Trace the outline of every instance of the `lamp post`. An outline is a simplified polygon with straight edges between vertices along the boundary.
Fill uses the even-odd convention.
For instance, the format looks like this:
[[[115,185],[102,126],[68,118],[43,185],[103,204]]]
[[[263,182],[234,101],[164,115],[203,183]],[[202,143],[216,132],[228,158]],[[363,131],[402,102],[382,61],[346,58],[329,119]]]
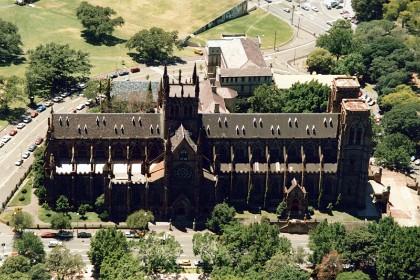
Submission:
[[[76,235],[78,238],[78,227],[79,213],[76,213],[77,217],[76,224],[77,222],[76,229]]]

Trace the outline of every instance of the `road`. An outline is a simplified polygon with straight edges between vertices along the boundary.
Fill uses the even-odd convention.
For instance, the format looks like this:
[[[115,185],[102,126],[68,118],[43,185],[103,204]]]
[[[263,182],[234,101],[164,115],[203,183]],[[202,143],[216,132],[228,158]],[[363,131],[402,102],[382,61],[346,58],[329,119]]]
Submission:
[[[26,159],[21,166],[14,166],[16,161],[21,158],[21,154],[26,151],[30,145],[34,143],[37,137],[45,137],[47,130],[47,120],[50,115],[51,108],[47,108],[44,112],[40,113],[33,121],[29,123],[22,129],[17,129],[18,133],[0,149],[0,193],[3,193],[0,197],[0,203],[3,203],[19,181],[33,161],[33,155]],[[74,95],[75,96],[65,98],[62,102],[53,104],[53,108],[55,112],[67,112],[86,100],[85,98]],[[8,134],[12,129],[16,129],[16,123],[8,126],[2,131],[0,133],[1,136]]]

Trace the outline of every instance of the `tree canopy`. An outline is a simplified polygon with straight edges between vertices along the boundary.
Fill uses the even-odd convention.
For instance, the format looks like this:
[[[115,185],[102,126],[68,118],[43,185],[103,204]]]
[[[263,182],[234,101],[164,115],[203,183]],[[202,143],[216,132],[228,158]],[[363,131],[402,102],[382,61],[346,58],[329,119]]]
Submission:
[[[53,229],[57,229],[61,230],[69,228],[71,228],[70,218],[69,218],[67,214],[63,213],[54,213],[51,219],[51,226]]]
[[[74,276],[78,273],[84,269],[85,265],[83,261],[82,256],[78,254],[72,254],[69,249],[62,246],[58,246],[53,248],[48,257],[46,263],[46,267],[52,272],[56,274],[58,279],[65,279],[69,277]]]
[[[383,166],[388,167],[400,169],[404,169],[409,167],[410,161],[411,156],[415,151],[413,142],[406,136],[399,133],[393,134],[388,134],[384,136],[377,146],[374,155],[378,163]]]
[[[122,17],[110,18],[117,13],[112,9],[108,7],[94,6],[85,1],[82,1],[76,11],[77,18],[80,20],[87,33],[97,39],[99,39],[105,35],[111,35],[114,31],[115,27],[124,25],[124,20]]]
[[[339,273],[336,279],[337,280],[369,280],[371,279],[368,274],[366,274],[359,270],[358,270],[354,272],[345,272]]]
[[[420,116],[416,113],[420,111],[420,102],[414,102],[412,103],[405,103],[398,105],[394,106],[392,110],[384,114],[382,121],[382,125],[386,134],[400,133],[405,135],[413,141],[420,141]]]
[[[231,207],[225,202],[218,204],[215,206],[209,219],[207,220],[206,225],[209,229],[216,233],[221,233],[223,229],[223,227],[234,221],[235,211],[234,207]]]
[[[4,77],[0,76],[0,110],[9,109],[9,103],[13,101],[26,101],[26,97],[24,90],[24,81],[22,78],[15,76],[8,77]]]
[[[369,21],[382,18],[382,13],[383,5],[389,1],[387,0],[353,0],[352,3],[352,7],[355,12],[358,19],[362,21]]]
[[[24,232],[19,238],[15,239],[15,246],[19,254],[23,255],[29,259],[30,259],[32,264],[36,263],[40,263],[44,262],[46,254],[44,248],[43,244],[39,236],[29,232]]]
[[[64,89],[70,84],[84,77],[89,74],[91,65],[89,64],[88,53],[71,49],[68,44],[64,45],[53,43],[47,43],[49,44],[37,46],[35,50],[31,51],[29,58],[29,65],[25,75],[27,80],[29,95],[32,96],[38,95],[42,97],[50,97],[52,93],[58,92],[62,89]]]
[[[351,24],[345,20],[337,20],[333,25],[328,31],[327,33],[322,35],[317,39],[316,43],[317,47],[323,48],[327,50],[338,59],[340,56],[348,54],[352,52],[353,48],[353,32],[351,28]]]
[[[133,49],[138,53],[134,55],[136,60],[143,61],[149,63],[163,63],[167,61],[172,55],[174,46],[176,42],[178,35],[178,31],[167,32],[160,28],[152,27],[150,30],[144,29],[137,33],[127,41],[126,45],[130,50]]]
[[[312,80],[313,81],[302,83],[298,82],[292,85],[292,87],[286,90],[284,96],[284,106],[282,110],[285,113],[319,113],[326,112],[327,105],[328,101],[328,94],[330,90],[329,86],[319,83],[318,81]]]
[[[132,252],[128,252],[121,257],[117,259],[112,257],[107,257],[103,262],[101,266],[100,279],[119,280],[130,280],[145,279],[145,275],[143,271],[143,268],[137,258],[133,256]]]
[[[22,45],[21,37],[19,33],[18,27],[14,24],[0,19],[0,66],[7,65],[17,60],[18,58],[23,52],[21,47]]]
[[[126,222],[127,226],[132,229],[147,229],[148,227],[148,223],[154,221],[154,217],[152,211],[140,210],[131,214],[127,217]]]
[[[30,269],[31,268],[30,261],[29,259],[21,255],[16,255],[18,256],[13,256],[9,257],[5,260],[3,264],[0,268],[0,275],[8,275],[19,272],[22,273],[27,273]]]
[[[393,92],[385,96],[381,99],[381,108],[385,111],[390,111],[393,107],[406,103],[416,103],[420,102],[420,99],[416,94],[411,88],[410,86],[404,85],[398,85]]]
[[[21,210],[14,212],[12,217],[10,221],[10,223],[13,227],[15,231],[20,231],[20,232],[24,229],[26,229],[32,227],[33,223],[33,219],[32,215],[28,213]]]
[[[308,67],[308,70],[310,73],[315,72],[318,74],[329,74],[333,66],[333,57],[331,53],[327,50],[322,48],[316,48],[309,54],[307,58],[306,63]]]

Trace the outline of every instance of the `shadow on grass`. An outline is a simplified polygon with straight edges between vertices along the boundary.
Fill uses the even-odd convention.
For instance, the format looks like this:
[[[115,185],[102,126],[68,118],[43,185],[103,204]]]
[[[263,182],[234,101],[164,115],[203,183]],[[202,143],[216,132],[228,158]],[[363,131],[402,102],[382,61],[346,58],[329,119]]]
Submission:
[[[23,108],[20,107],[16,108],[5,108],[1,110],[0,111],[0,119],[8,121],[11,124],[18,124],[21,120],[24,115],[25,115],[26,109],[27,108]]]
[[[140,64],[144,64],[147,66],[158,66],[169,65],[186,64],[187,62],[180,57],[176,56],[173,56],[166,59],[160,60],[154,60],[152,61],[144,59],[140,54],[132,52],[128,52],[130,53],[126,53],[132,58],[132,60]]]
[[[102,35],[98,38],[94,36],[90,33],[85,30],[83,30],[81,35],[87,43],[96,46],[103,46],[101,45],[110,46],[115,46],[115,45],[124,43],[127,41],[124,39],[118,38],[112,35],[108,35],[106,34]]]
[[[10,59],[8,59],[4,61],[0,61],[0,67],[8,67],[12,65],[20,65],[26,62],[26,58],[22,56],[20,56],[24,54],[22,53],[18,56],[14,57]]]

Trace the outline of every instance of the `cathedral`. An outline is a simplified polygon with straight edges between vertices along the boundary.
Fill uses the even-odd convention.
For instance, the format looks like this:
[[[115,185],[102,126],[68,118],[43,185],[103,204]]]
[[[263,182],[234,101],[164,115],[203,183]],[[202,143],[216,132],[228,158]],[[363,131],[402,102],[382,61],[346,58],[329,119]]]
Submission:
[[[365,102],[357,98],[361,86],[354,77],[341,77],[333,80],[326,113],[249,114],[222,112],[218,110],[211,113],[202,110],[200,84],[195,74],[189,83],[170,82],[166,68],[159,88],[155,113],[102,113],[70,114],[52,112],[48,122],[46,145],[45,180],[48,199],[53,204],[60,195],[66,195],[74,206],[86,203],[93,205],[98,197],[104,193],[106,208],[112,220],[124,221],[129,214],[140,209],[149,209],[157,216],[168,219],[179,216],[198,218],[209,214],[217,203],[226,201],[239,211],[263,209],[274,211],[281,201],[287,201],[287,212],[299,215],[305,212],[308,206],[322,207],[338,201],[345,209],[363,209],[365,204],[371,136],[370,111]]]

